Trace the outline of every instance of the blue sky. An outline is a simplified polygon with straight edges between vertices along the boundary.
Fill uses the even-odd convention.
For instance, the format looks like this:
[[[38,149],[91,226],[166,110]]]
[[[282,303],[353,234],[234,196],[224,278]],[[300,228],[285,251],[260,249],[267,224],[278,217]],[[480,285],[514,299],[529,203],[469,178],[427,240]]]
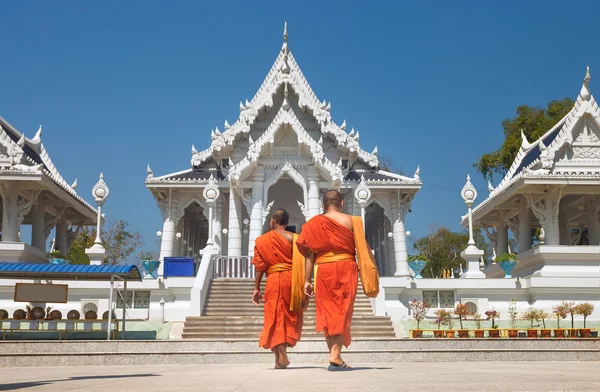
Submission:
[[[239,101],[253,97],[281,48],[283,20],[288,20],[289,46],[318,97],[331,102],[334,121],[359,129],[363,148],[369,151],[376,145],[410,176],[419,164],[424,185],[416,198],[406,224],[414,237],[426,234],[432,227],[446,226],[456,231],[465,208],[459,193],[469,172],[483,200],[487,195],[487,185],[471,166],[481,154],[497,148],[503,140],[501,122],[521,104],[544,106],[549,100],[577,96],[588,64],[591,68],[593,93],[595,71],[600,75],[600,53],[597,49],[595,29],[588,16],[598,14],[600,5],[590,2],[539,1],[521,2],[364,2],[330,1],[280,2],[107,1],[94,3],[74,1],[50,2],[26,1],[2,3],[2,58],[0,77],[0,114],[30,138],[41,123],[44,128],[43,141],[67,182],[79,177],[79,193],[91,201],[91,190],[101,170],[112,192],[104,209],[109,220],[125,219],[144,236],[147,249],[155,246],[155,232],[163,226],[159,211],[144,184],[148,162],[156,176],[189,168],[191,144],[199,149],[208,147],[211,128],[237,119]]]

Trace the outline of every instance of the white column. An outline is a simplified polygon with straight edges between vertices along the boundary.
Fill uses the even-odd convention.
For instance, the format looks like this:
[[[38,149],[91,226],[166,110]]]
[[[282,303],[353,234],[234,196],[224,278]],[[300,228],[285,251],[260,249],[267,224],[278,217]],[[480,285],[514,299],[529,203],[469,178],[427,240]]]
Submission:
[[[46,246],[45,223],[45,209],[43,205],[43,200],[42,196],[39,196],[35,206],[33,207],[32,214],[32,246],[36,248],[45,253],[46,253]]]
[[[265,174],[264,166],[257,166],[254,171],[252,178],[253,182],[252,189],[252,207],[250,217],[250,221],[248,249],[248,255],[253,256],[255,242],[256,238],[262,234],[262,229],[263,225],[262,221],[263,205],[263,197]]]
[[[213,234],[214,238],[215,246],[218,249],[222,252],[223,247],[222,236],[222,231],[223,211],[223,202],[220,196],[216,201],[215,206],[215,213],[213,223]]]
[[[56,248],[60,251],[62,256],[66,255],[68,251],[67,247],[68,241],[67,231],[68,229],[68,222],[62,217],[58,222],[56,228]]]
[[[590,245],[600,245],[600,217],[598,214],[598,209],[599,207],[596,199],[588,196],[586,209],[588,228],[588,234]]]
[[[529,206],[544,230],[545,237],[544,244],[547,245],[560,245],[560,234],[558,218],[558,212],[562,196],[561,187],[557,190],[550,190],[546,193],[541,198],[536,195],[526,195]]]
[[[407,261],[406,235],[404,222],[410,206],[410,198],[401,199],[398,196],[398,201],[394,200],[392,203],[392,210],[396,218],[396,220],[393,225],[394,243],[396,266],[395,276],[411,277],[411,275]]]
[[[167,257],[172,257],[173,251],[173,246],[175,235],[175,224],[169,215],[164,220],[161,239],[161,247],[160,254],[159,258],[161,262],[159,266],[158,272],[158,276],[161,277],[164,275],[164,259]]]
[[[519,215],[519,228],[518,249],[519,253],[521,253],[531,249],[531,234],[530,217],[530,213],[529,208],[526,201],[522,195],[520,203],[521,205]]]
[[[502,217],[500,216],[497,223],[496,227],[497,233],[497,247],[496,251],[498,256],[505,253],[508,253],[508,228]]]
[[[307,206],[309,214],[309,219],[315,216],[320,214],[321,206],[321,202],[319,196],[319,175],[317,169],[313,166],[309,166],[307,171],[308,185],[308,195]]]
[[[16,189],[8,184],[0,184],[0,189],[2,194],[3,206],[2,242],[17,242],[19,233],[18,211],[18,193]]]
[[[242,212],[241,199],[240,195],[235,191],[233,187],[230,187],[229,202],[229,216],[228,239],[228,256],[241,256],[242,250],[242,240],[240,224],[240,217]]]
[[[389,276],[393,276],[395,273],[395,267],[396,263],[394,249],[393,236],[391,239],[388,235],[388,233],[392,232],[392,227],[390,221],[387,219],[385,219],[386,224],[385,225],[386,229],[385,230],[385,236],[387,248],[388,261],[388,266]]]
[[[568,225],[568,217],[565,211],[561,211],[559,214],[559,219],[560,245],[568,245],[568,246],[572,245],[572,243],[570,231]]]

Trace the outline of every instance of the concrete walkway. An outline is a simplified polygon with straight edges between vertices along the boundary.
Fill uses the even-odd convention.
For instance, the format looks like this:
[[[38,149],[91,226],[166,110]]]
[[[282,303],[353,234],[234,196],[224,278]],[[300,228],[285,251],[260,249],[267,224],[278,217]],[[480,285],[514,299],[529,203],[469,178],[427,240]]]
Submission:
[[[132,391],[175,391],[179,392],[190,391],[347,391],[479,391],[600,391],[599,362],[540,362],[534,363],[472,362],[468,363],[407,363],[355,365],[355,370],[351,372],[336,373],[328,372],[322,364],[298,365],[287,370],[274,370],[263,364],[233,365],[178,365],[75,367],[53,367],[18,369],[0,369],[0,390],[33,391]]]

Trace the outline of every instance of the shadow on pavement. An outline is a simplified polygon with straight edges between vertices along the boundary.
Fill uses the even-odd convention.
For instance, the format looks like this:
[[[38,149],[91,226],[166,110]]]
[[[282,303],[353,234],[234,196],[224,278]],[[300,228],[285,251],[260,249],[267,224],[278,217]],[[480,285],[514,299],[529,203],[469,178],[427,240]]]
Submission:
[[[140,377],[154,377],[159,375],[153,374],[133,374],[129,375],[115,375],[93,376],[80,376],[72,377],[64,379],[50,380],[44,380],[28,382],[24,382],[9,384],[0,384],[0,391],[5,391],[21,389],[53,384],[57,383],[82,380],[101,379],[131,378]]]

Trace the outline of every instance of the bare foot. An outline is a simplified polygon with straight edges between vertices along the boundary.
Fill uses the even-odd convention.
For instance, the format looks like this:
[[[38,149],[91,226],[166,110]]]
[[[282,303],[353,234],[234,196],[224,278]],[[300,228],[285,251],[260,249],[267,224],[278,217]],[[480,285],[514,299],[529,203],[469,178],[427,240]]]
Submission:
[[[286,350],[286,346],[282,344],[277,347],[277,349],[279,356],[279,364],[284,367],[282,368],[287,368],[288,365],[289,367],[290,362],[288,358]]]

